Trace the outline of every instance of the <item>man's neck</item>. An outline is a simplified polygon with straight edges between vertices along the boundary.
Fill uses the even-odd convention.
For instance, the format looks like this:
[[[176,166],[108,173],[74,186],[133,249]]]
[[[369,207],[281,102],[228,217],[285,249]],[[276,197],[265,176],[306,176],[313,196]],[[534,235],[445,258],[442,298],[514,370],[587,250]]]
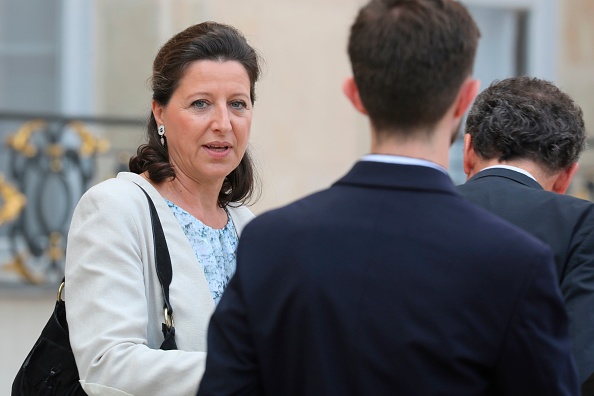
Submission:
[[[452,141],[460,126],[460,116],[455,115],[457,103],[456,101],[440,120],[431,126],[428,126],[415,129],[389,131],[385,130],[378,133],[372,126],[371,135],[371,153],[376,154],[380,154],[397,155],[427,160],[437,164],[448,170],[449,163],[449,151]]]
[[[443,138],[439,139],[440,135],[436,134],[429,135],[418,134],[413,138],[403,139],[405,138],[394,137],[378,139],[374,133],[373,135],[371,149],[371,154],[376,154],[397,155],[407,157],[418,158],[436,163],[447,169],[449,164],[449,149],[450,145],[449,140]]]

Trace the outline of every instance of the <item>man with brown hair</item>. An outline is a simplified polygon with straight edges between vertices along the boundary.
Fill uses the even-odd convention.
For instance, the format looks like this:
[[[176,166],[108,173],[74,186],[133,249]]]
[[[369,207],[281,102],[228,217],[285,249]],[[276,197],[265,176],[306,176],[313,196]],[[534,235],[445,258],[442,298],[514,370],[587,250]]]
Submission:
[[[450,144],[464,114],[477,93],[478,83],[470,77],[480,31],[464,7],[453,0],[373,0],[361,9],[351,29],[348,49],[354,77],[346,80],[342,89],[357,110],[370,116],[371,152],[330,188],[258,217],[246,226],[239,243],[236,272],[213,315],[209,328],[207,364],[199,395],[259,394],[284,395],[577,395],[577,380],[567,332],[567,319],[557,284],[552,253],[546,245],[458,195],[446,171]]]

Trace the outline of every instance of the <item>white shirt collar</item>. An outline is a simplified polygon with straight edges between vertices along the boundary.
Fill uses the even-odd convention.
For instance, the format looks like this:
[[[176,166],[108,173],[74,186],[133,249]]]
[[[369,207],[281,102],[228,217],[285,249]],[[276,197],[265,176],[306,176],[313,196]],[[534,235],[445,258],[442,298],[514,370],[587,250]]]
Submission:
[[[367,154],[361,158],[361,161],[368,161],[388,163],[395,164],[404,165],[408,165],[423,166],[433,168],[438,170],[448,175],[447,169],[440,165],[436,163],[426,160],[418,158],[408,157],[396,155],[376,154]]]
[[[485,170],[491,169],[498,168],[506,169],[518,172],[527,176],[536,181],[535,177],[534,177],[527,171],[523,169],[514,166],[506,165],[495,165],[484,168],[479,173]]]

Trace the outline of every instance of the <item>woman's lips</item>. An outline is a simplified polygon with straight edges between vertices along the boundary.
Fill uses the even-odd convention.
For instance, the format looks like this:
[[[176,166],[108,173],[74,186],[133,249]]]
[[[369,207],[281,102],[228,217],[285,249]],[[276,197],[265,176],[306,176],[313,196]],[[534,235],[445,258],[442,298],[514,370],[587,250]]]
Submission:
[[[207,145],[203,145],[203,146],[208,153],[212,156],[216,158],[221,158],[227,155],[227,154],[230,150],[230,145],[226,144],[205,144]]]
[[[219,152],[226,150],[230,147],[228,146],[210,145],[206,145],[205,147],[210,150],[213,150]]]

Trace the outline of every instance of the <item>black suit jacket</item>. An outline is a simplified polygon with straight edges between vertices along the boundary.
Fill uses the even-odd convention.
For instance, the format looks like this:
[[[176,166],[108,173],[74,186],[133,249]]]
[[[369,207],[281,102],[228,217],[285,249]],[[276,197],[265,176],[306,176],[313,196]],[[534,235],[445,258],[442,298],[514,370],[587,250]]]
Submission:
[[[570,332],[581,384],[594,372],[594,203],[577,198],[546,191],[533,179],[516,171],[499,168],[494,168],[479,172],[466,183],[458,187],[458,191],[475,203],[489,210],[534,235],[549,245],[554,252],[560,286],[565,302],[570,322]]]
[[[198,395],[266,394],[273,395],[576,395],[578,390],[567,325],[550,249],[542,242],[460,197],[448,176],[433,168],[359,161],[349,173],[330,188],[260,216],[246,226],[239,243],[236,272],[215,311],[209,327],[207,363]]]

